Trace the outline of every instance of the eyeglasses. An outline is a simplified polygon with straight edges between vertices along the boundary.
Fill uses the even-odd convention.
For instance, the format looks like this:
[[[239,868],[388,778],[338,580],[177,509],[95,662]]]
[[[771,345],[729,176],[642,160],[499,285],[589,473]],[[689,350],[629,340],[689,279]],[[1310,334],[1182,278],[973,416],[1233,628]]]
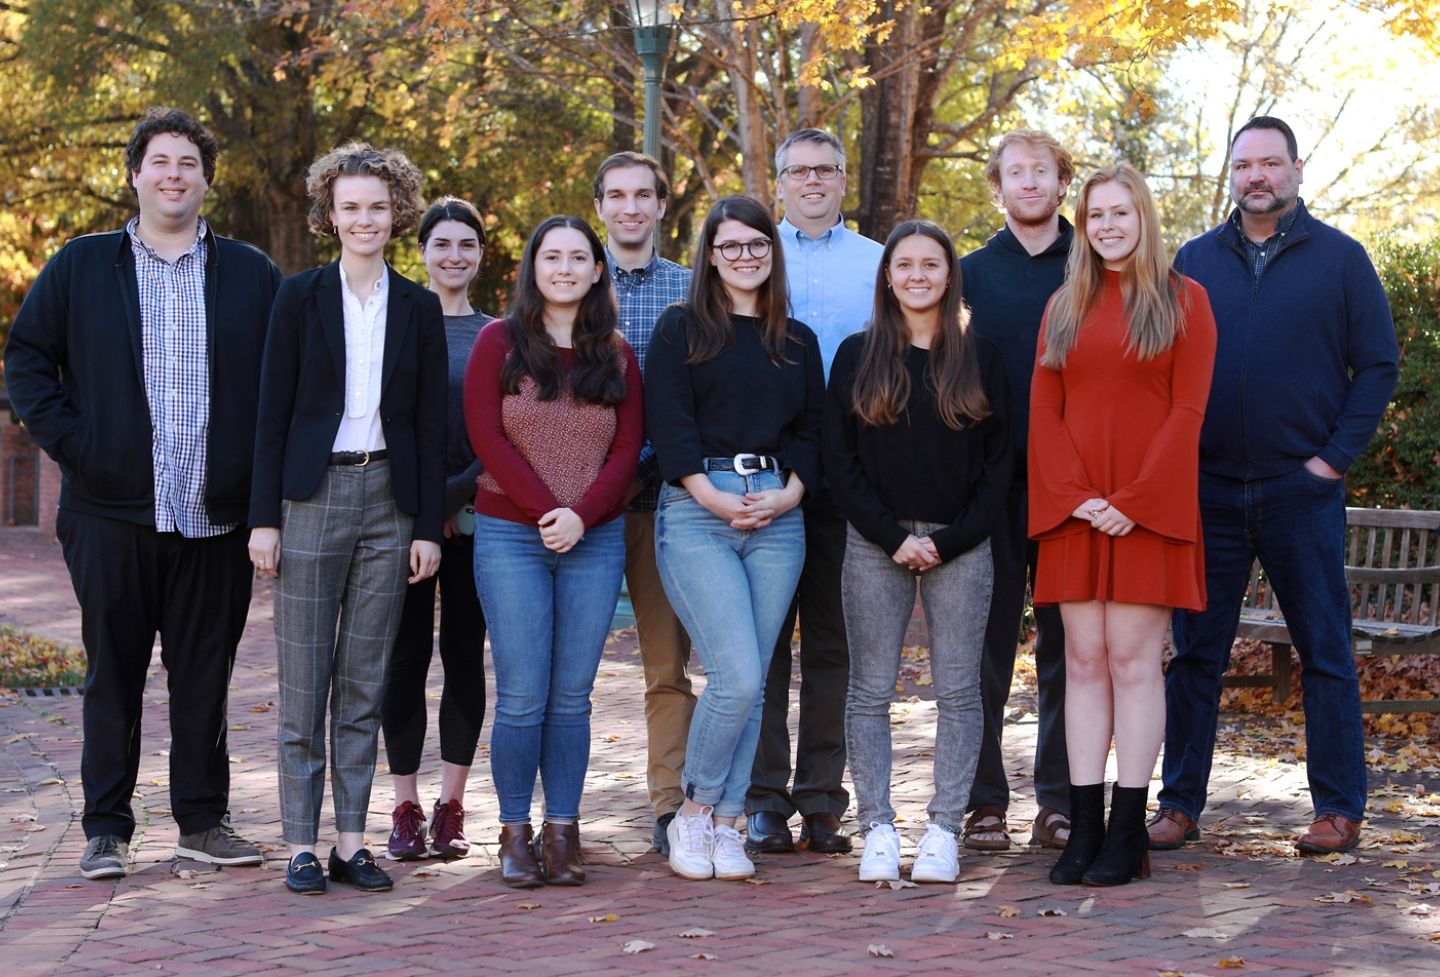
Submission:
[[[782,175],[795,182],[807,180],[812,172],[822,181],[832,181],[844,170],[841,166],[833,164],[825,164],[810,166],[797,164],[788,166],[781,171]]]
[[[762,259],[768,255],[772,246],[772,241],[767,238],[757,238],[745,242],[735,241],[728,241],[710,246],[719,252],[725,260],[733,262],[740,259],[743,254],[747,253],[751,258]]]

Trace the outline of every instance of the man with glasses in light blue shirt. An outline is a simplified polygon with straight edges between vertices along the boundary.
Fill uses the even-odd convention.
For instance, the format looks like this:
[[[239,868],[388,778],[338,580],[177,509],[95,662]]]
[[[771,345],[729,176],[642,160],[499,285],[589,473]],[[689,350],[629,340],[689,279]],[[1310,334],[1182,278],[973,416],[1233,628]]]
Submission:
[[[843,786],[845,759],[843,710],[848,679],[848,651],[842,611],[840,581],[845,542],[846,522],[823,484],[809,494],[804,508],[807,551],[803,573],[767,675],[761,734],[747,799],[747,848],[760,852],[790,851],[796,847],[787,822],[798,811],[803,821],[798,847],[820,852],[849,852],[852,843],[839,822],[850,800]],[[843,338],[863,329],[869,317],[882,245],[846,228],[840,211],[846,189],[845,152],[840,142],[828,132],[809,128],[793,131],[776,150],[777,196],[786,210],[778,228],[786,262],[791,314],[816,332],[826,373]],[[790,645],[797,614],[801,629],[799,722],[793,776],[787,718],[792,659]]]

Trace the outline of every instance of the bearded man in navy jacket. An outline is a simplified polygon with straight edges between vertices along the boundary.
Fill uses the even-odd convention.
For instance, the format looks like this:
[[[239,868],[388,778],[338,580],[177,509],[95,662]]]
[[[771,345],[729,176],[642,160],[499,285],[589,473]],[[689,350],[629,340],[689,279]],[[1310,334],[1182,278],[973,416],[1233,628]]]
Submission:
[[[1180,248],[1174,267],[1207,288],[1219,332],[1215,372],[1200,445],[1200,487],[1208,602],[1204,613],[1177,611],[1172,625],[1176,654],[1167,671],[1167,720],[1160,811],[1150,824],[1151,848],[1169,849],[1198,838],[1215,742],[1221,679],[1228,664],[1251,564],[1258,557],[1282,609],[1302,662],[1308,776],[1315,820],[1297,843],[1301,852],[1322,854],[1349,850],[1357,844],[1366,803],[1367,783],[1359,691],[1351,645],[1350,596],[1344,572],[1345,514],[1344,472],[1369,444],[1398,378],[1398,352],[1393,320],[1379,279],[1361,244],[1310,215],[1298,195],[1304,168],[1291,127],[1275,117],[1259,116],[1243,125],[1232,142],[1230,190],[1237,208],[1223,224]]]
[[[169,687],[171,810],[179,826],[178,856],[223,865],[259,865],[264,854],[229,827],[228,684],[252,594],[246,522],[256,426],[261,351],[279,272],[267,256],[250,245],[216,235],[198,214],[215,173],[218,146],[204,126],[184,111],[152,109],[137,124],[125,151],[125,170],[140,211],[123,229],[74,239],[43,268],[14,321],[5,352],[5,379],[12,402],[35,440],[61,467],[62,483],[56,527],[79,603],[87,661],[81,769],[87,846],[79,867],[87,879],[124,877],[135,823],[131,802],[138,774],[143,693],[157,631]]]

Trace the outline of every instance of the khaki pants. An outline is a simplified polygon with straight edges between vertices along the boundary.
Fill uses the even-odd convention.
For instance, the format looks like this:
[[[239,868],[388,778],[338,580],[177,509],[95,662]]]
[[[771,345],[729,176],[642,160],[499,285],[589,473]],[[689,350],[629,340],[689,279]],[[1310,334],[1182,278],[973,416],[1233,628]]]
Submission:
[[[655,512],[625,512],[626,552],[625,579],[636,619],[645,684],[644,708],[648,745],[647,782],[651,806],[657,817],[677,811],[684,798],[680,782],[690,723],[696,700],[688,673],[691,643],[668,601],[657,570],[654,540]]]

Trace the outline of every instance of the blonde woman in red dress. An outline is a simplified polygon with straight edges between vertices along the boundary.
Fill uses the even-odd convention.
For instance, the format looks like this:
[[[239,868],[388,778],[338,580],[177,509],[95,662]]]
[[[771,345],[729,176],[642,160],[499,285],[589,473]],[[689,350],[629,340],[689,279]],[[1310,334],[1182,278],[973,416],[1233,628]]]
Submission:
[[[1080,191],[1065,285],[1052,297],[1041,332],[1032,389],[1029,453],[1031,534],[1041,546],[1035,601],[1060,606],[1066,634],[1066,731],[1071,780],[1072,835],[1049,877],[1056,884],[1114,885],[1149,876],[1145,816],[1148,787],[1165,730],[1161,649],[1173,608],[1203,609],[1206,601],[1198,501],[1198,443],[1214,363],[1215,325],[1204,288],[1169,269],[1153,198],[1141,174],[1124,162],[1093,173]],[[1104,816],[1104,772],[1113,737],[1117,771],[1108,828]]]

